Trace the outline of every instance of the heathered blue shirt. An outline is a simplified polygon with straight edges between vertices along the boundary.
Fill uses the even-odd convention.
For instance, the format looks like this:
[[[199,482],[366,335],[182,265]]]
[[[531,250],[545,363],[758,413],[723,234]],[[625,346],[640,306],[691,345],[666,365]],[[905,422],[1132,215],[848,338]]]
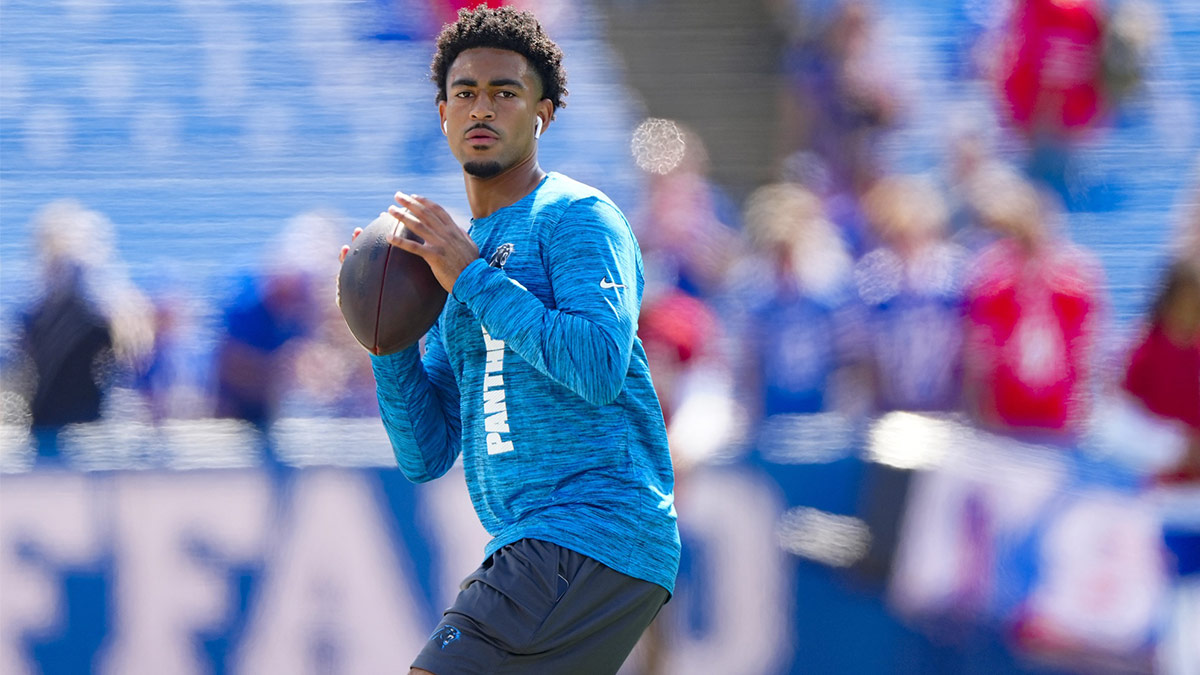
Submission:
[[[569,548],[630,576],[656,583],[673,592],[681,552],[673,499],[673,476],[661,410],[652,386],[646,356],[636,329],[643,288],[641,255],[631,229],[621,212],[602,192],[556,173],[550,173],[529,196],[472,223],[470,234],[483,256],[463,269],[435,326],[428,333],[423,357],[415,346],[396,354],[372,358],[382,418],[402,471],[411,481],[424,482],[445,474],[461,452],[469,494],[482,524],[493,537],[485,555],[524,537],[544,540]]]

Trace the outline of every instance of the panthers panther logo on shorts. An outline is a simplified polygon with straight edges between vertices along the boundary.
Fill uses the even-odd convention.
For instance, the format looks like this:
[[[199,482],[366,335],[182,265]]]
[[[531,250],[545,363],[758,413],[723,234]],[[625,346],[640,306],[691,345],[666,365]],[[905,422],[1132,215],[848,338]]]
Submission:
[[[451,643],[458,639],[461,635],[458,629],[450,625],[446,625],[441,627],[431,635],[430,640],[439,643],[442,650]]]

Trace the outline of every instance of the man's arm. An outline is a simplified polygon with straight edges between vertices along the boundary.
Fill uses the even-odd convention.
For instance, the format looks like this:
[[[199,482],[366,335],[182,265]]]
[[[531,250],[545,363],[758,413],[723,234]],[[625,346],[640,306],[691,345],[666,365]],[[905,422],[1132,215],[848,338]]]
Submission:
[[[478,248],[439,205],[425,198],[396,193],[396,200],[407,208],[390,207],[389,212],[425,241],[417,242],[401,237],[390,238],[391,244],[425,259],[442,285],[469,308],[486,329],[541,372],[596,406],[609,403],[620,394],[628,368],[640,305],[636,243],[627,221],[612,205],[595,198],[580,199],[567,209],[549,239],[545,258],[557,308],[551,310],[529,291],[512,282],[500,269],[489,267],[479,256]]]
[[[453,375],[437,324],[426,335],[426,350],[424,356],[420,356],[416,345],[395,354],[384,356],[371,356],[382,420],[401,470],[411,482],[425,482],[443,475],[453,464],[461,449],[461,427],[458,387]]]
[[[381,417],[401,470],[408,479],[414,482],[425,482],[443,475],[453,464],[461,448],[461,425],[458,388],[446,356],[439,329],[436,323],[426,335],[426,352],[422,360],[417,344],[395,354],[384,356],[371,355]],[[350,249],[348,244],[341,248],[338,261],[344,263]],[[360,226],[353,231],[352,242],[364,231]],[[339,286],[337,300],[339,308],[341,303]]]
[[[618,211],[606,202],[591,198],[574,203],[566,212],[549,238],[545,258],[556,307],[550,310],[538,298],[509,279],[501,270],[487,266],[481,259],[473,262],[462,271],[453,287],[453,295],[468,306],[494,338],[498,338],[538,370],[596,406],[614,401],[621,391],[629,365],[640,302],[639,296],[636,245],[630,228]]]

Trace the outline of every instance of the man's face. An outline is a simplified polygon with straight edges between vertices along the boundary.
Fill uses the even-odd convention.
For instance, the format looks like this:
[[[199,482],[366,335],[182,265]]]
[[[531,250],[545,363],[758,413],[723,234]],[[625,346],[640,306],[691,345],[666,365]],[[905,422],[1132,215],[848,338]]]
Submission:
[[[489,179],[532,155],[534,146],[534,129],[539,109],[548,107],[549,101],[542,99],[542,88],[539,78],[526,58],[515,52],[492,48],[475,48],[464,51],[455,60],[447,72],[447,100],[439,104],[439,113],[446,126],[446,134],[451,151],[470,175]]]

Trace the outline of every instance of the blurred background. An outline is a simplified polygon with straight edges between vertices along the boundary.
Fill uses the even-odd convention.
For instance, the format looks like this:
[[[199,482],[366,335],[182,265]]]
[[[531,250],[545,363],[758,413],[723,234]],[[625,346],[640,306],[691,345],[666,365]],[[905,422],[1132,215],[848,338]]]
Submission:
[[[1189,0],[525,0],[565,51],[570,97],[540,145],[541,165],[604,189],[625,211],[641,241],[647,285],[639,327],[668,424],[685,556],[677,591],[622,673],[1200,673],[1200,6]],[[431,196],[467,220],[460,169],[442,143],[428,71],[435,34],[463,3],[452,0],[167,1],[1,1],[0,29],[0,673],[364,673],[404,671],[486,542],[458,474],[416,487],[399,475],[378,417],[368,357],[346,330],[334,302],[337,249],[403,190]]]

